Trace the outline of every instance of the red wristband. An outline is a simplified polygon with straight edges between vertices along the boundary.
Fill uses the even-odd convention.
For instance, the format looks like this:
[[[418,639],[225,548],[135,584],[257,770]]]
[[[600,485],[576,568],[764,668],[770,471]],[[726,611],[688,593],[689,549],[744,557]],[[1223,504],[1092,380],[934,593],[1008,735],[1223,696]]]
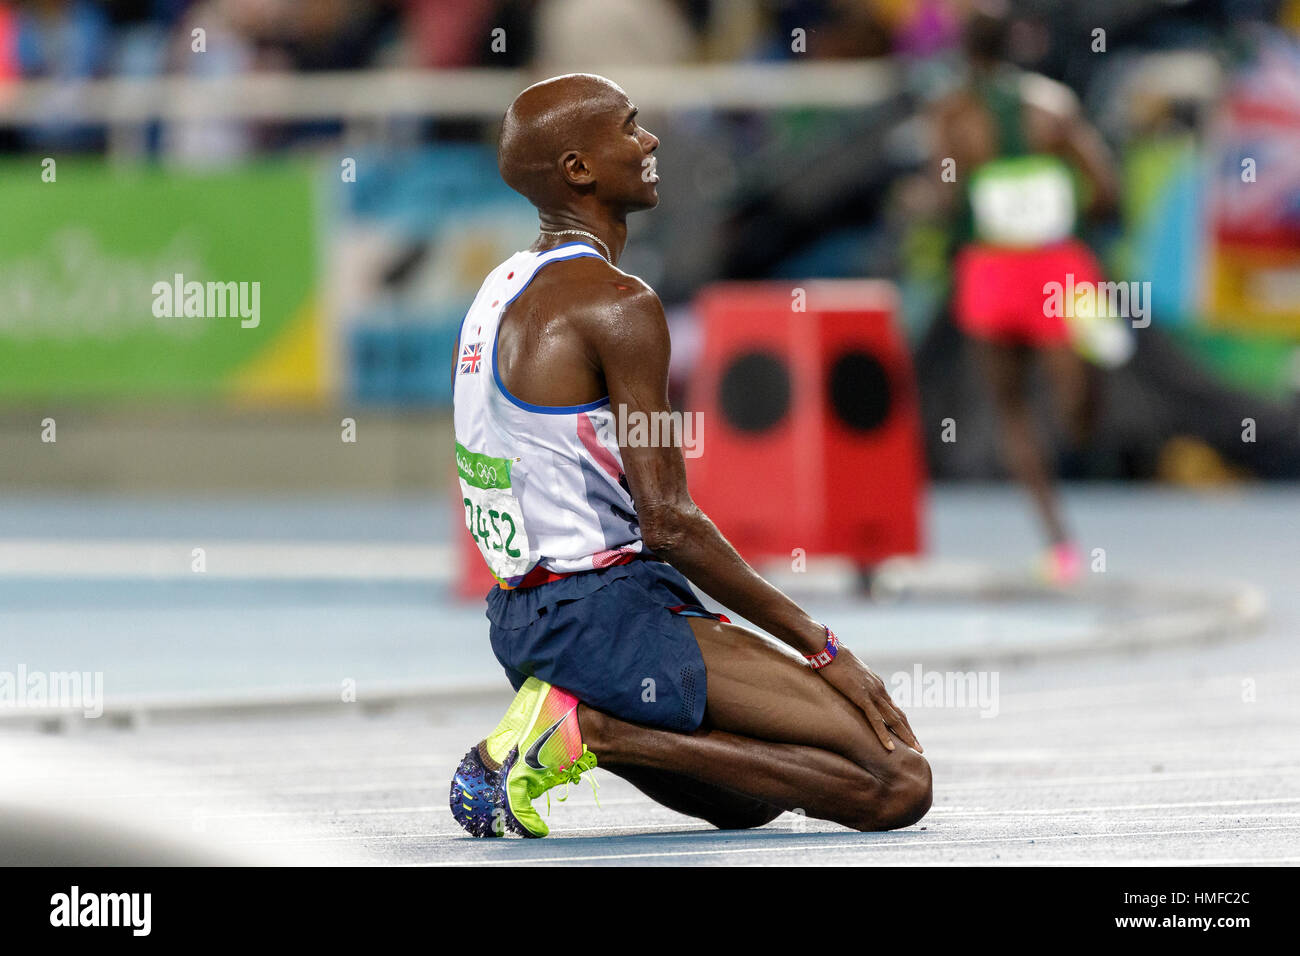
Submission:
[[[804,656],[814,670],[820,669],[831,663],[837,655],[839,644],[837,637],[829,627],[824,626],[827,637],[827,644],[819,653]]]

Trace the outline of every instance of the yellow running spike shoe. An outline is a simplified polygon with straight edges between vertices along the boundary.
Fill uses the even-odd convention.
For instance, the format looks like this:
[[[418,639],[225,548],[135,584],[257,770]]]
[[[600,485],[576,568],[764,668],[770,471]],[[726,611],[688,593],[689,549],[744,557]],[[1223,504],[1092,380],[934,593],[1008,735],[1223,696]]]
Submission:
[[[502,837],[506,831],[505,815],[496,799],[503,781],[502,768],[531,713],[545,684],[531,676],[523,684],[495,729],[463,757],[452,779],[449,798],[453,818],[474,837]]]
[[[532,801],[559,784],[577,782],[582,774],[596,766],[596,756],[583,745],[577,715],[578,699],[566,691],[540,681],[532,708],[515,744],[503,763],[501,775],[502,785],[496,802],[504,812],[505,827],[510,831],[526,837],[545,837],[550,830],[532,807]]]

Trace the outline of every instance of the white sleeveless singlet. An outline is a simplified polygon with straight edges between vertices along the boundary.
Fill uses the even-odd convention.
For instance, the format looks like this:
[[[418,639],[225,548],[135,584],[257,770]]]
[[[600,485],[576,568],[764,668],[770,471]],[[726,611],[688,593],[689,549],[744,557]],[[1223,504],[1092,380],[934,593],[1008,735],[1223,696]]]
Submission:
[[[578,257],[602,257],[589,244],[574,242],[540,253],[520,251],[489,273],[460,327],[453,388],[457,470],[468,529],[492,573],[505,589],[529,584],[548,576],[611,566],[644,551],[636,511],[627,486],[608,397],[576,406],[538,406],[509,394],[497,366],[496,344],[501,316],[543,266]]]

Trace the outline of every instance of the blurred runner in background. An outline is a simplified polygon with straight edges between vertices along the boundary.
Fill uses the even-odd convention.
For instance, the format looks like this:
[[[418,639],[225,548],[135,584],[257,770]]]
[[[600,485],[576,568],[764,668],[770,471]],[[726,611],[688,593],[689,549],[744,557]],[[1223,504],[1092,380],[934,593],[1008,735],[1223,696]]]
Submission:
[[[1048,283],[1058,282],[1070,289],[1103,280],[1101,265],[1075,233],[1081,211],[1092,217],[1114,208],[1118,190],[1114,164],[1098,132],[1084,119],[1073,92],[1050,79],[1018,69],[1006,60],[1009,21],[1005,3],[980,3],[967,25],[964,42],[970,68],[964,84],[938,102],[933,110],[936,154],[943,182],[954,182],[951,207],[961,210],[958,231],[963,243],[955,261],[953,308],[957,323],[970,339],[995,403],[1005,461],[1013,476],[1030,491],[1050,544],[1042,569],[1051,582],[1069,583],[1080,575],[1080,558],[1061,513],[1049,451],[1035,427],[1029,400],[1029,376],[1037,358],[1046,371],[1071,442],[1085,442],[1097,413],[1097,373],[1083,356],[1107,365],[1126,358],[1127,337],[1116,338],[1117,324],[1049,307]]]

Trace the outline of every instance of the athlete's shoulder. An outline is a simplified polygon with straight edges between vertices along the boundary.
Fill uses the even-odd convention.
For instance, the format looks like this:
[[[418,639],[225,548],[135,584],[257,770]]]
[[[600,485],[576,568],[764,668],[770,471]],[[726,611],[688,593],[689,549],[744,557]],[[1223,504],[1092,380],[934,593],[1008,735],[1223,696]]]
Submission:
[[[566,280],[581,284],[590,293],[614,300],[655,295],[652,288],[641,278],[623,271],[600,256],[584,256],[566,262]]]
[[[591,258],[566,264],[577,266],[565,277],[572,280],[574,308],[569,318],[592,342],[647,347],[666,343],[668,335],[666,320],[661,301],[650,285],[641,278],[621,270],[604,260]]]
[[[1027,107],[1041,112],[1058,120],[1069,121],[1078,117],[1081,113],[1081,105],[1075,93],[1066,85],[1041,74],[1025,71],[1018,76],[1018,85],[1022,100]]]
[[[662,316],[662,306],[659,298],[649,284],[639,277],[623,271],[601,258],[588,258],[572,260],[565,278],[574,288],[576,301],[580,303],[580,312],[596,319],[615,313],[623,315],[649,314]]]
[[[925,101],[923,111],[926,118],[933,122],[945,123],[953,120],[979,102],[968,85],[950,83],[934,93]]]

